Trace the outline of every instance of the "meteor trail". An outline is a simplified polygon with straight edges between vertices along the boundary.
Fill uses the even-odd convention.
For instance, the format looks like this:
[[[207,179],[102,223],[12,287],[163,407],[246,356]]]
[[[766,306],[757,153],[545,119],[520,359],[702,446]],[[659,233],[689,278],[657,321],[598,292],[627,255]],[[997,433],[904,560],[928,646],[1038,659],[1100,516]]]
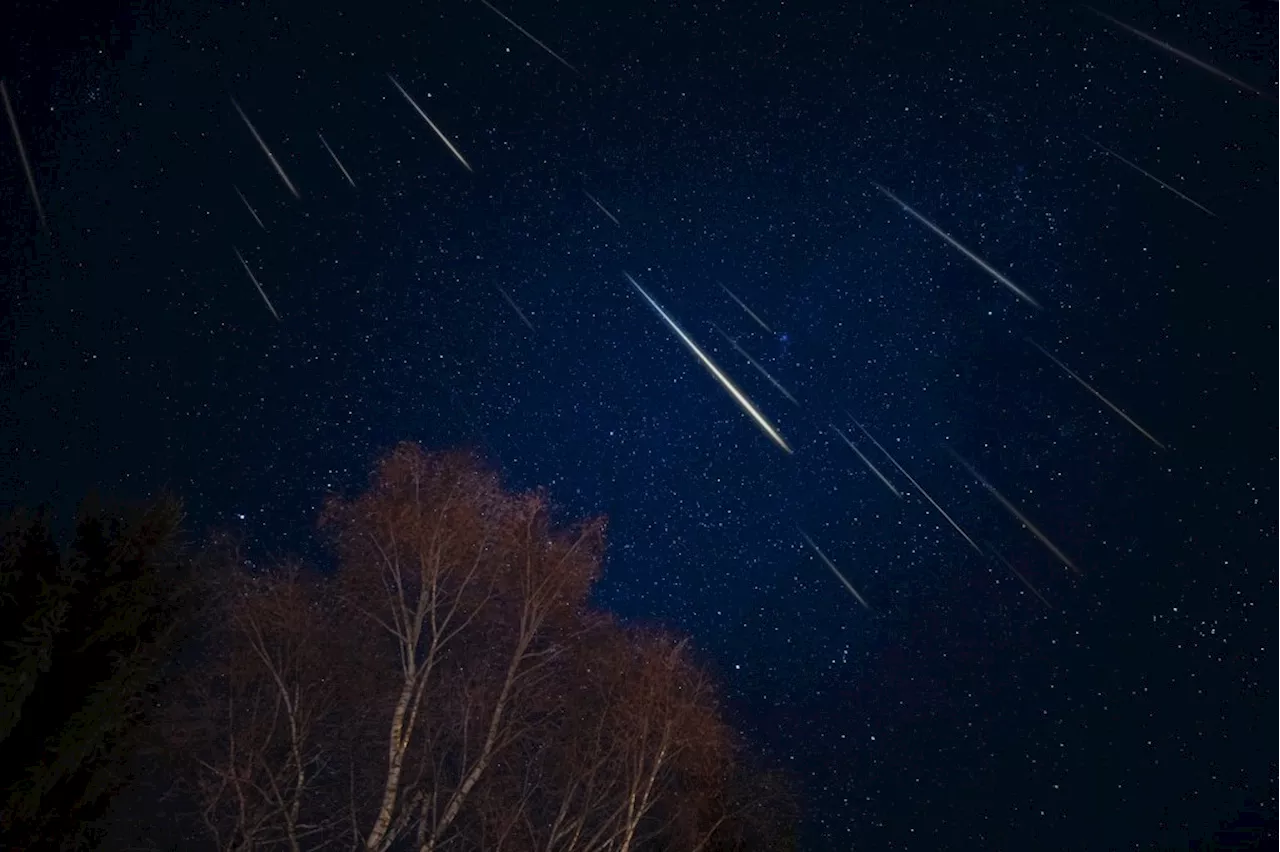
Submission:
[[[1041,593],[1002,555],[992,546],[988,542],[987,547],[989,553],[1012,572],[1047,608],[1052,609],[1053,607]]]
[[[921,214],[916,211],[883,186],[873,182],[873,186],[883,194],[953,247],[959,251],[1019,297],[1037,309],[1042,309],[1041,305],[1031,296],[994,268]]]
[[[583,192],[608,218],[614,222],[614,224],[620,226],[619,220],[594,196],[589,192],[584,189]]]
[[[356,186],[351,176],[327,142],[321,133],[318,132],[317,134],[324,147],[349,183],[354,188]]]
[[[1026,339],[1029,343],[1052,361],[1072,378],[1123,419],[1161,450],[1167,450],[1166,446],[1159,441],[1124,412],[1111,402],[1057,358],[1032,340]]]
[[[968,462],[954,450],[944,445],[945,450],[960,464],[1025,527],[1061,561],[1078,574],[1082,573],[1078,567],[1033,523],[1007,499]]]
[[[523,323],[528,327],[530,331],[535,331],[534,327],[519,307],[505,289],[495,284],[496,288],[515,312]]]
[[[521,33],[563,65],[576,74],[579,73],[578,69],[569,63],[553,51],[545,44],[530,33],[506,15],[485,0],[480,0],[481,3]]]
[[[899,471],[928,501],[969,544],[975,551],[981,554],[982,550],[974,541],[954,520],[893,457],[856,419],[849,417],[864,434],[885,456]]]
[[[32,168],[29,161],[22,141],[14,111],[4,82],[0,79],[0,95],[3,99],[5,109],[12,133],[24,170],[30,193],[37,210],[38,217],[44,230],[48,232],[48,226],[42,204],[39,197]]]
[[[238,187],[233,185],[233,188],[253,218],[265,232],[265,226],[253,207],[252,207]]]
[[[388,74],[388,78],[408,102],[426,122],[429,126],[455,157],[468,171],[473,172],[472,168],[461,154],[398,82],[392,75]]]
[[[665,311],[638,283],[630,274],[624,271],[624,275],[632,285],[677,335],[685,345],[701,362],[733,397],[738,404],[775,443],[789,455],[793,452],[785,440],[771,423],[679,326]]]
[[[1218,218],[1217,214],[1149,172],[1088,136],[1084,135],[1085,139],[1109,155],[1146,177],[1173,194],[1211,216]]]
[[[257,142],[277,172],[279,176],[296,199],[300,198],[299,192],[284,171],[281,165],[264,141],[250,120],[235,99],[231,98],[233,105]]]
[[[251,280],[257,289],[273,316],[279,321],[281,318],[274,307],[238,249],[233,246],[233,250]]]
[[[1224,80],[1255,94],[1262,95],[1262,91],[1215,67],[1143,31],[1136,28],[1093,7],[1084,6],[1095,14],[1111,23],[1183,60],[1192,64]]]
[[[841,582],[862,606],[869,611],[872,611],[867,602],[848,580],[822,551],[804,530],[798,528],[800,534],[825,565]]]
[[[719,284],[722,290],[735,302],[758,324],[771,335],[776,333],[740,299],[730,290],[724,284]]]
[[[852,449],[872,473],[897,497],[901,499],[903,495],[839,428],[833,424],[829,424],[831,429]]]
[[[731,337],[726,333],[715,323],[711,323],[712,327],[738,352],[779,391],[792,403],[799,406],[798,402],[787,389],[783,386],[762,366],[758,363]]]

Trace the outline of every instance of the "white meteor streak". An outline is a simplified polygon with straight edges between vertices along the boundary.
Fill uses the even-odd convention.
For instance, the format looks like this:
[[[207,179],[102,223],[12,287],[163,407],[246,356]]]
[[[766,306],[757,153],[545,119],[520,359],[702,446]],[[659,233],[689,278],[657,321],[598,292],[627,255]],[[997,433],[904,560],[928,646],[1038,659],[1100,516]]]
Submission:
[[[988,552],[1006,567],[1049,609],[1053,608],[1046,598],[1028,581],[1024,575],[1020,572],[1002,555],[992,546],[988,544]]]
[[[40,222],[45,231],[49,230],[46,218],[36,185],[33,172],[20,134],[15,114],[4,82],[0,79],[0,95],[3,99],[5,109],[12,133],[24,170],[29,190],[37,211]]]
[[[896,460],[856,419],[849,417],[867,437],[899,471],[926,499],[969,544],[975,551],[981,554],[982,550],[976,543],[958,524]]]
[[[945,448],[959,464],[960,464],[1008,511],[1060,560],[1072,570],[1078,574],[1082,573],[1078,567],[1032,522],[1007,499],[968,462],[949,446]]]
[[[1037,309],[1042,309],[1041,305],[1031,296],[994,268],[921,214],[916,211],[883,186],[873,182],[873,186],[879,191],[898,205],[907,213],[923,224],[953,247],[959,251],[1016,295]]]
[[[480,0],[481,3],[525,36],[559,62],[567,68],[575,73],[580,73],[577,68],[569,63],[557,54],[546,45],[513,20],[485,0]]]
[[[1150,433],[1138,424],[1122,410],[1115,405],[1057,358],[1034,341],[1027,339],[1029,343],[1052,361],[1078,383],[1150,441],[1161,450],[1167,450],[1166,446],[1159,441]]]
[[[897,497],[900,499],[904,496],[839,428],[833,424],[829,424],[831,429],[854,451],[868,469]]]
[[[583,192],[599,209],[602,212],[616,225],[620,226],[619,220],[593,195],[584,189]]]
[[[529,328],[530,331],[535,331],[534,327],[523,312],[505,289],[495,284],[496,288],[525,325]]]
[[[233,188],[253,218],[265,232],[266,229],[264,224],[254,209],[243,194],[238,188],[238,186],[233,186]]]
[[[1164,50],[1173,55],[1241,88],[1258,95],[1263,95],[1262,91],[1217,68],[1212,65],[1189,54],[1153,36],[1099,10],[1091,6],[1084,6],[1100,17],[1138,37]]]
[[[327,142],[321,133],[318,132],[317,134],[324,147],[349,183],[354,188],[356,186],[351,176]]]
[[[740,354],[783,395],[794,404],[799,406],[798,402],[788,390],[782,385],[761,365],[731,337],[713,322],[712,327]]]
[[[1117,160],[1151,180],[1166,190],[1211,216],[1218,218],[1217,214],[1159,178],[1097,141],[1086,135],[1083,137],[1092,144]]]
[[[233,250],[251,280],[257,289],[268,308],[277,321],[282,320],[250,268],[238,249],[233,246]]]
[[[843,574],[837,568],[803,529],[798,529],[800,534],[825,565],[841,582],[862,606],[869,611],[871,610],[867,602]]]
[[[737,296],[723,284],[719,284],[720,288],[736,303],[758,324],[771,335],[776,333],[758,316]]]
[[[388,78],[408,102],[426,122],[429,126],[455,157],[469,172],[473,172],[472,168],[458,150],[439,129],[392,75],[388,74]]]
[[[281,165],[264,141],[236,100],[232,97],[231,102],[269,160],[286,186],[296,199],[300,198],[299,192],[284,171]]]
[[[632,285],[675,333],[685,345],[713,375],[770,439],[789,455],[793,452],[785,440],[773,425],[663,309],[641,286],[630,274],[624,271],[624,275]]]

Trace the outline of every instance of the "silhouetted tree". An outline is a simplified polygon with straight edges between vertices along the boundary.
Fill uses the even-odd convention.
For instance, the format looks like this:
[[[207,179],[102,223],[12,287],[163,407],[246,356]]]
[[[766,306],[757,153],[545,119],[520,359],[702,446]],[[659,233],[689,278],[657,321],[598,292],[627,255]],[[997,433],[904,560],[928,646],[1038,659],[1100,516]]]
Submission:
[[[180,541],[181,506],[167,496],[141,507],[107,510],[88,505],[81,510],[69,547],[58,547],[46,515],[18,510],[6,520],[0,545],[0,785],[0,829],[7,849],[70,849],[89,845],[101,833],[101,819],[114,793],[129,781],[129,760],[155,704],[154,695],[181,638],[190,601],[189,576]]]

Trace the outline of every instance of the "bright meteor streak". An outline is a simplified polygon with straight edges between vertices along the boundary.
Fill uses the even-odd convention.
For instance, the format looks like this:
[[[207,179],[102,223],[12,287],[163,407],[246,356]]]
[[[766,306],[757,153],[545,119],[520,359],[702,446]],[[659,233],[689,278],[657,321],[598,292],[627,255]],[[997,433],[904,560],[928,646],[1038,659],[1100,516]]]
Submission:
[[[950,447],[944,447],[949,453],[960,464],[1008,511],[1060,560],[1073,571],[1078,574],[1082,573],[1078,567],[1032,522],[1007,499],[968,462]]]
[[[829,424],[831,429],[854,451],[868,469],[897,497],[901,499],[903,495],[840,429],[833,424]]]
[[[388,78],[407,101],[424,120],[455,157],[470,173],[474,170],[456,148],[391,74],[387,74]]]
[[[260,135],[250,120],[236,100],[232,97],[231,102],[244,123],[251,133],[285,185],[296,199],[300,198],[300,193],[284,171],[282,166]]]
[[[1211,216],[1217,218],[1217,214],[1177,189],[1116,152],[1086,135],[1085,139],[1107,154],[1149,179],[1173,194]]]
[[[785,440],[772,424],[680,327],[650,295],[639,284],[630,274],[624,271],[624,276],[681,340],[733,397],[736,401],[767,435],[772,440],[783,450],[789,454],[793,452]]]
[[[1016,295],[1037,309],[1043,308],[1035,299],[990,265],[922,215],[916,211],[883,186],[873,182],[876,189],[893,201],[905,211],[927,227],[953,247],[959,251]]]
[[[1028,339],[1028,342],[1056,364],[1056,365],[1139,432],[1161,450],[1167,450],[1166,446],[1159,441],[1146,430],[1089,384],[1057,358],[1035,342]]]
[[[784,396],[795,405],[799,406],[798,402],[790,392],[782,385],[761,365],[732,338],[715,323],[711,323],[712,327],[740,354]]]
[[[247,263],[238,249],[233,246],[233,251],[262,298],[272,315],[278,321],[282,320],[273,305]]]
[[[857,420],[850,417],[867,438],[873,443],[898,470],[925,498],[970,545],[975,551],[981,554],[983,552],[979,546],[933,498]]]
[[[565,60],[544,43],[519,24],[485,0],[479,0],[484,6],[497,15],[564,66],[575,73],[580,73],[577,68]]]
[[[867,602],[849,581],[837,568],[803,529],[799,529],[800,534],[829,570],[834,574],[861,605],[869,611],[871,610]]]
[[[602,212],[616,225],[621,226],[621,224],[614,214],[607,209],[594,195],[584,189],[583,192],[595,205]]]
[[[321,133],[318,132],[317,134],[324,147],[349,183],[354,189],[356,185],[350,174],[338,158],[336,154],[329,145]]]
[[[1216,76],[1250,92],[1262,96],[1262,91],[1217,68],[1212,65],[1189,54],[1155,37],[1093,7],[1088,5],[1084,6],[1098,16],[1140,38],[1166,51],[1176,57],[1192,64]]]
[[[3,80],[0,80],[0,98],[3,102],[14,140],[17,148],[27,181],[29,190],[37,211],[42,227],[48,232],[48,225],[35,182],[34,176],[19,130],[16,117],[6,89]]]
[[[724,285],[720,284],[721,289],[736,303],[758,324],[771,335],[775,333],[761,318],[736,295]]]

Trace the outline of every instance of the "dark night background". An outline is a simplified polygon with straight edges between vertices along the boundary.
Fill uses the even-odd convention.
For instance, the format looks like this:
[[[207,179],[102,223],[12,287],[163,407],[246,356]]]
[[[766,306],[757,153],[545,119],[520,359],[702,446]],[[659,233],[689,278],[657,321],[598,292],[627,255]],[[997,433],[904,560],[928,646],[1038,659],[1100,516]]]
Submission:
[[[479,446],[514,486],[546,485],[568,515],[608,513],[611,539],[599,601],[623,615],[687,630],[721,670],[734,718],[761,751],[802,779],[806,849],[1180,849],[1211,841],[1274,849],[1277,769],[1276,630],[1277,3],[1109,1],[1103,10],[1264,90],[1256,97],[1077,7],[1031,3],[510,2],[498,6],[581,71],[575,75],[478,2],[19,3],[0,16],[0,63],[51,227],[43,233],[9,132],[0,145],[0,268],[4,284],[3,503],[50,501],[67,515],[88,489],[129,498],[169,485],[186,499],[190,529],[241,528],[259,552],[330,559],[311,533],[323,494],[362,485],[374,458],[397,441]],[[1001,564],[978,556],[892,468],[898,501],[826,427],[831,421],[859,440],[842,409],[860,419],[975,540],[993,543],[1053,605],[1048,610]],[[626,283],[629,270],[774,420],[797,452],[773,446]],[[880,182],[1038,298],[1037,313],[874,189]],[[1081,567],[1070,573],[945,453],[944,443],[965,455]],[[1022,340],[1042,343],[1169,447],[1161,452]],[[716,321],[798,397],[793,407],[710,329]],[[392,72],[476,169],[466,172],[387,80]],[[1091,145],[1088,134],[1219,214],[1212,218]],[[235,112],[241,104],[302,194],[293,199]],[[869,601],[864,611],[805,545],[802,526]],[[276,323],[234,257],[239,247],[283,318]],[[322,131],[358,184],[352,190],[320,144]],[[776,333],[769,336],[719,288],[736,292]],[[535,327],[527,329],[496,288],[510,293]],[[234,183],[266,223],[260,230],[235,194]],[[617,227],[584,196],[586,188],[619,218]]]

